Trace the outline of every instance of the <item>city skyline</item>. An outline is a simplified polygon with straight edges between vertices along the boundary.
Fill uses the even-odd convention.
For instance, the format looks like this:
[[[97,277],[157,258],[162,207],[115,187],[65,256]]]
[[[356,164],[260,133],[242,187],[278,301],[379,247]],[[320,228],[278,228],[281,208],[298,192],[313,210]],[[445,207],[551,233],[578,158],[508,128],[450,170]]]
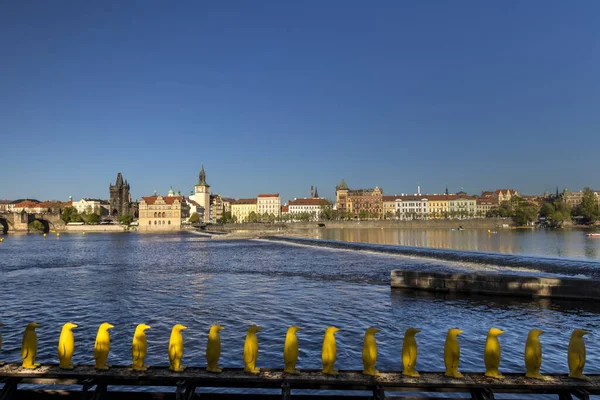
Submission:
[[[600,188],[595,160],[600,141],[600,87],[597,19],[600,3],[585,0],[575,5],[557,1],[534,1],[507,5],[467,1],[459,4],[382,2],[375,7],[352,1],[333,1],[317,5],[274,2],[215,4],[184,2],[179,5],[106,2],[102,3],[8,3],[0,14],[0,46],[4,49],[0,87],[0,133],[4,160],[0,178],[0,199],[24,197],[65,200],[69,196],[107,198],[108,186],[120,170],[130,180],[133,199],[172,188],[190,194],[202,162],[215,193],[241,198],[277,191],[284,200],[308,196],[310,185],[317,186],[322,197],[333,198],[334,186],[343,178],[354,188],[380,186],[386,194],[413,192],[420,181],[423,193],[464,190],[471,194],[498,188],[514,188],[520,193],[537,194],[556,189]]]
[[[319,198],[335,201],[335,188],[342,179],[354,190],[380,188],[386,196],[395,195],[403,195],[410,196],[418,194],[424,195],[444,194],[447,188],[451,194],[463,191],[470,196],[477,196],[484,191],[507,190],[505,189],[515,190],[521,195],[541,195],[545,192],[552,194],[557,190],[562,193],[566,189],[574,192],[583,190],[586,186],[595,189],[595,187],[588,185],[578,188],[559,187],[549,188],[542,192],[531,193],[522,191],[512,186],[492,186],[479,190],[469,191],[462,187],[456,188],[444,187],[439,190],[426,190],[427,186],[424,186],[421,182],[417,182],[414,187],[414,191],[408,190],[388,191],[382,186],[371,184],[360,186],[349,184],[346,178],[340,178],[335,184],[319,186],[311,185],[303,189],[299,188],[294,192],[301,194],[290,196],[285,196],[276,190],[255,191],[247,194],[231,193],[224,193],[218,190],[218,185],[213,184],[208,171],[206,181],[215,189],[211,194],[238,199],[255,198],[262,193],[276,192],[281,196],[282,204],[286,203],[291,200],[311,197],[311,189],[318,188]],[[70,194],[65,197],[49,197],[44,195],[36,196],[21,195],[10,197],[4,195],[4,189],[0,193],[0,200],[35,199],[42,201],[67,201],[71,196],[73,200],[84,199],[95,199],[108,200],[110,196],[109,190],[115,183],[114,178],[107,186],[102,194],[94,195],[85,195],[77,196]],[[167,196],[170,189],[188,198],[193,193],[198,181],[197,176],[195,182],[189,190],[171,185],[161,188],[155,188],[138,196],[134,182],[128,178],[132,193],[131,197],[132,201],[139,201],[143,197],[156,195]],[[93,193],[102,192],[100,188],[96,188]],[[126,175],[119,170],[118,174]]]

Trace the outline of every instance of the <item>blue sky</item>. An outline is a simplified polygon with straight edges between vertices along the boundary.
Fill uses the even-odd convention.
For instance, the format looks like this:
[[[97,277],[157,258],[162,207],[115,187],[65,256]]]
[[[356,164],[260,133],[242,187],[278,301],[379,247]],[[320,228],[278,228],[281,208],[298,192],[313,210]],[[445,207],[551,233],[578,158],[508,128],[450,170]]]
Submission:
[[[224,1],[220,2],[96,1],[5,1],[0,7],[0,142],[1,153],[0,198],[32,197],[42,199],[108,197],[108,187],[120,170],[131,184],[134,199],[171,187],[190,192],[203,162],[213,191],[227,196],[249,197],[261,192],[281,192],[283,199],[308,196],[310,185],[317,185],[322,196],[333,197],[335,185],[344,177],[352,188],[381,186],[388,194],[415,191],[417,182],[429,193],[464,189],[469,192],[508,187],[527,193],[600,186],[598,170],[600,134],[600,1],[575,2],[535,0],[521,2],[449,1]]]

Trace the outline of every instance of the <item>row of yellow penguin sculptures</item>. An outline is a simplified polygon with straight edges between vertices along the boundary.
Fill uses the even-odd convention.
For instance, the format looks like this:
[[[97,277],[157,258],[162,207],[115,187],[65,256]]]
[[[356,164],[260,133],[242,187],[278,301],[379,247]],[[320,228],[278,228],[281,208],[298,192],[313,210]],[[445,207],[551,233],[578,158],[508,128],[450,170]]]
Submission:
[[[569,377],[584,380],[588,379],[583,373],[586,360],[586,348],[583,336],[590,332],[576,328],[572,333],[568,348]],[[526,377],[534,379],[546,379],[540,372],[542,357],[542,349],[539,337],[544,332],[538,329],[531,329],[525,345],[524,358],[526,369]],[[488,333],[484,350],[485,376],[500,379],[505,378],[499,371],[501,356],[501,349],[498,337],[503,331],[497,328],[491,328]],[[444,348],[445,375],[454,378],[464,378],[458,369],[460,358],[460,345],[457,337],[464,332],[456,327],[448,330]],[[415,328],[407,328],[402,348],[403,375],[418,378],[419,374],[415,369],[418,351],[415,335],[421,331]],[[77,328],[76,324],[69,322],[63,326],[58,343],[59,368],[64,369],[72,369],[76,366],[71,362],[75,347],[72,329]],[[181,363],[184,352],[183,330],[188,328],[177,323],[172,329],[168,350],[170,370],[181,373],[185,368]],[[370,326],[365,333],[362,355],[364,375],[378,376],[380,372],[375,369],[377,358],[377,346],[375,336],[380,330]],[[40,365],[35,362],[37,351],[37,335],[35,329],[41,325],[32,321],[26,327],[22,343],[22,368],[34,369]],[[257,333],[263,329],[255,324],[248,328],[244,349],[244,372],[256,374],[261,371],[256,366],[259,350]],[[99,327],[94,347],[95,368],[99,370],[108,370],[107,361],[110,349],[110,335],[108,331],[115,327],[106,322]],[[151,327],[140,323],[136,328],[132,343],[132,369],[140,371],[148,370],[149,366],[144,364],[147,350],[146,330]],[[219,373],[223,370],[218,364],[221,352],[220,331],[224,329],[221,325],[214,325],[210,328],[206,350],[207,372]],[[338,327],[331,326],[326,329],[322,349],[323,374],[337,375],[338,371],[334,368],[337,354],[335,333],[339,331]],[[295,334],[303,328],[290,326],[287,332],[284,347],[284,372],[294,374],[299,373],[296,367],[298,356],[298,341]],[[2,339],[0,331],[0,351],[2,348]]]

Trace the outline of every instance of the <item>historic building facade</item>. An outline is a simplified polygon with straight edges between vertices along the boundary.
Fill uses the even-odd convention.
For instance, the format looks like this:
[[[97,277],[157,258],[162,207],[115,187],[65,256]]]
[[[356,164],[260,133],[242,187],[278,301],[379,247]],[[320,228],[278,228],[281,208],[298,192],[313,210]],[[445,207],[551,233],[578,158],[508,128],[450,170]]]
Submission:
[[[130,191],[130,186],[126,180],[124,181],[120,171],[117,176],[116,183],[115,185],[110,185],[109,189],[110,191],[110,216],[114,217],[118,217],[124,215],[130,214],[130,204],[131,200]]]
[[[251,212],[257,213],[257,198],[251,198],[249,199],[240,199],[235,201],[231,203],[231,209],[232,217],[235,217],[237,223],[247,222],[248,217]]]
[[[104,200],[98,199],[87,198],[83,198],[78,201],[72,201],[72,206],[76,209],[78,213],[86,213],[90,212],[93,213],[97,213],[102,212],[102,216],[103,215],[110,211],[110,203]]]
[[[204,214],[202,222],[207,223],[211,222],[211,206],[210,185],[207,184],[206,179],[206,173],[202,164],[201,170],[199,175],[199,179],[198,183],[194,188],[194,194],[189,197],[192,200],[199,204],[204,210]]]
[[[339,185],[336,186],[336,200],[335,209],[343,213],[347,212],[347,199],[349,188],[346,183],[344,179],[342,179]]]
[[[279,194],[258,194],[257,201],[257,213],[261,215],[266,214],[273,215],[276,217],[280,217],[281,207],[281,200]]]
[[[305,213],[309,213],[313,216],[311,220],[317,220],[321,213],[323,207],[331,205],[327,200],[319,198],[303,198],[299,199],[290,200],[288,203],[286,212],[293,216],[294,215]]]
[[[448,206],[450,217],[464,219],[468,218],[472,218],[476,216],[477,208],[476,198],[465,194],[458,194],[454,195],[447,195],[448,201]]]
[[[168,231],[177,231],[181,229],[182,223],[188,219],[190,208],[184,197],[172,195],[166,196],[154,195],[156,196],[143,197],[139,204],[139,208],[138,231],[143,232]]]
[[[476,217],[485,217],[488,212],[492,209],[498,206],[498,200],[494,197],[484,197],[480,197],[476,199]]]
[[[348,190],[347,197],[346,211],[352,213],[354,218],[359,218],[362,216],[371,219],[381,219],[383,216],[383,190],[377,187],[373,189],[368,189]]]

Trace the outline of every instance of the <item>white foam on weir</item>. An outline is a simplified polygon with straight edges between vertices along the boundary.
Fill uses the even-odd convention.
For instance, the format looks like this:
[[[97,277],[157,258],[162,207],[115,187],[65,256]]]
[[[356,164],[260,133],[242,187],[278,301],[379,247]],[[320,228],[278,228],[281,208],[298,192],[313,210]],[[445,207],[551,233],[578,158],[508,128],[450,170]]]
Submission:
[[[553,277],[564,277],[584,279],[591,279],[591,277],[582,274],[572,275],[557,273],[553,273],[536,269],[520,267],[512,267],[508,266],[459,261],[443,260],[432,257],[421,257],[410,255],[395,254],[366,249],[355,249],[323,246],[319,246],[308,243],[304,244],[305,243],[264,239],[253,239],[253,241],[282,244],[291,246],[308,247],[312,249],[319,249],[327,251],[340,252],[359,252],[374,256],[393,259],[412,260],[423,262],[432,263],[427,270],[431,269],[442,272],[446,271],[477,272],[499,274],[509,273],[515,275]],[[354,244],[351,241],[347,244]]]

